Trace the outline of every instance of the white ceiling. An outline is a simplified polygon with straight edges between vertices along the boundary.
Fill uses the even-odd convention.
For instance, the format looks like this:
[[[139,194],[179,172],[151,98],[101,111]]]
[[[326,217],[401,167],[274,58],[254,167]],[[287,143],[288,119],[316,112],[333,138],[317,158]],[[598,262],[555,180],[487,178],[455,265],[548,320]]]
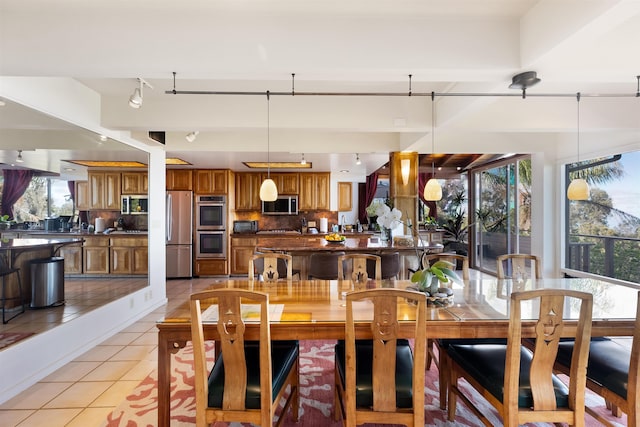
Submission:
[[[388,152],[406,150],[430,153],[434,143],[436,152],[528,152],[551,149],[570,152],[575,149],[576,99],[571,94],[629,94],[629,98],[584,97],[581,102],[581,131],[587,136],[607,134],[607,140],[640,144],[636,76],[640,74],[640,0],[406,0],[367,1],[231,0],[114,0],[107,2],[67,0],[0,0],[0,76],[71,77],[101,95],[101,125],[145,141],[148,130],[166,130],[166,155],[184,158],[196,167],[244,169],[242,162],[267,160],[267,91],[289,94],[270,96],[269,141],[270,161],[299,161],[303,152],[316,170],[348,170],[359,177],[370,173],[388,160]],[[26,166],[58,171],[60,159],[133,157],[131,150],[112,141],[98,146],[95,136],[72,129],[55,120],[32,116],[8,102],[0,111],[0,162],[11,163],[16,149],[23,148]],[[513,74],[534,70],[543,81],[527,91],[529,96],[437,96],[434,140],[432,134],[430,94],[520,94],[508,88]],[[144,105],[136,111],[127,104],[139,76],[154,86],[144,90]],[[174,71],[177,91],[252,91],[263,95],[172,95]],[[336,93],[401,93],[407,96],[304,96],[307,92]],[[183,137],[193,129],[201,132],[195,142],[187,143]],[[357,152],[364,164],[354,165]],[[291,95],[294,72],[296,97]],[[567,94],[565,98],[537,94]],[[408,96],[410,73],[412,96]]]

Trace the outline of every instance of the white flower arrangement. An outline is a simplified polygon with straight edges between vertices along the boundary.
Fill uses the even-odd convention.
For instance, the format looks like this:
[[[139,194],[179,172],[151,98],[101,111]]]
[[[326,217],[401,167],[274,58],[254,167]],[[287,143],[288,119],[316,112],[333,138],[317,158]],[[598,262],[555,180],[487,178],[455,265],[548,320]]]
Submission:
[[[390,207],[385,204],[381,204],[376,207],[377,223],[380,227],[392,229],[401,224],[400,220],[402,216],[402,212],[395,208],[391,209]]]

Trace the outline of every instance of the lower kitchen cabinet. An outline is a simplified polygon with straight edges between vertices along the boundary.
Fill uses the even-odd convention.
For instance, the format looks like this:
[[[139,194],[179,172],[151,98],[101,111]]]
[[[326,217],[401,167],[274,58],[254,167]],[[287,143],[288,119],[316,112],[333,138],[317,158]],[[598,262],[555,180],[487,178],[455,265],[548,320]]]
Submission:
[[[110,267],[109,258],[109,239],[101,237],[84,237],[85,241],[83,247],[83,274],[109,274]]]
[[[222,275],[227,275],[227,259],[205,260],[195,260],[195,276]]]
[[[258,242],[258,238],[233,237],[231,240],[231,275],[248,275],[248,268],[249,260],[254,253]]]
[[[148,274],[148,256],[147,237],[128,238],[124,237],[122,238],[112,238],[110,245],[110,274],[123,274],[127,275]]]
[[[71,245],[62,247],[59,251],[60,256],[64,258],[64,274],[81,274],[83,270],[83,247],[79,245]]]

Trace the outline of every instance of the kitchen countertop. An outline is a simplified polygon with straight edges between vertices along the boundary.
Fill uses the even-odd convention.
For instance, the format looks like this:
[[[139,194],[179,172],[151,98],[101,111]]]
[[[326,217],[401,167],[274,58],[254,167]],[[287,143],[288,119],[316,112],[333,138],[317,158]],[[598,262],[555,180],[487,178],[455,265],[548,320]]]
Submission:
[[[43,235],[60,237],[67,236],[71,237],[82,236],[103,236],[108,237],[113,236],[142,237],[146,237],[149,233],[146,231],[141,231],[131,232],[123,230],[119,231],[117,230],[106,234],[102,232],[97,233],[93,233],[74,231],[69,232],[51,231],[31,229],[27,230],[22,230],[17,229],[13,230],[6,230],[6,231],[14,233],[39,235]]]

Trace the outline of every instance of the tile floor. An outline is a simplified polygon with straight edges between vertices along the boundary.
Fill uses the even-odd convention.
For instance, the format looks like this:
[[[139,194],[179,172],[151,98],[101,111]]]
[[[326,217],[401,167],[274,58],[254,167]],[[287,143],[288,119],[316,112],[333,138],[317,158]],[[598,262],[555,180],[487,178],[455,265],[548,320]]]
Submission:
[[[87,427],[102,425],[108,415],[157,365],[157,334],[154,322],[184,302],[190,293],[203,289],[215,279],[207,278],[188,280],[171,280],[167,282],[168,303],[95,347],[15,397],[0,405],[0,427],[58,426]],[[146,281],[122,279],[116,287],[118,291],[107,294],[97,291],[96,281],[65,281],[66,306],[51,309],[29,310],[1,327],[0,331],[30,331],[41,332],[54,327],[56,323],[65,322],[99,303],[129,293],[133,290],[145,285]]]

